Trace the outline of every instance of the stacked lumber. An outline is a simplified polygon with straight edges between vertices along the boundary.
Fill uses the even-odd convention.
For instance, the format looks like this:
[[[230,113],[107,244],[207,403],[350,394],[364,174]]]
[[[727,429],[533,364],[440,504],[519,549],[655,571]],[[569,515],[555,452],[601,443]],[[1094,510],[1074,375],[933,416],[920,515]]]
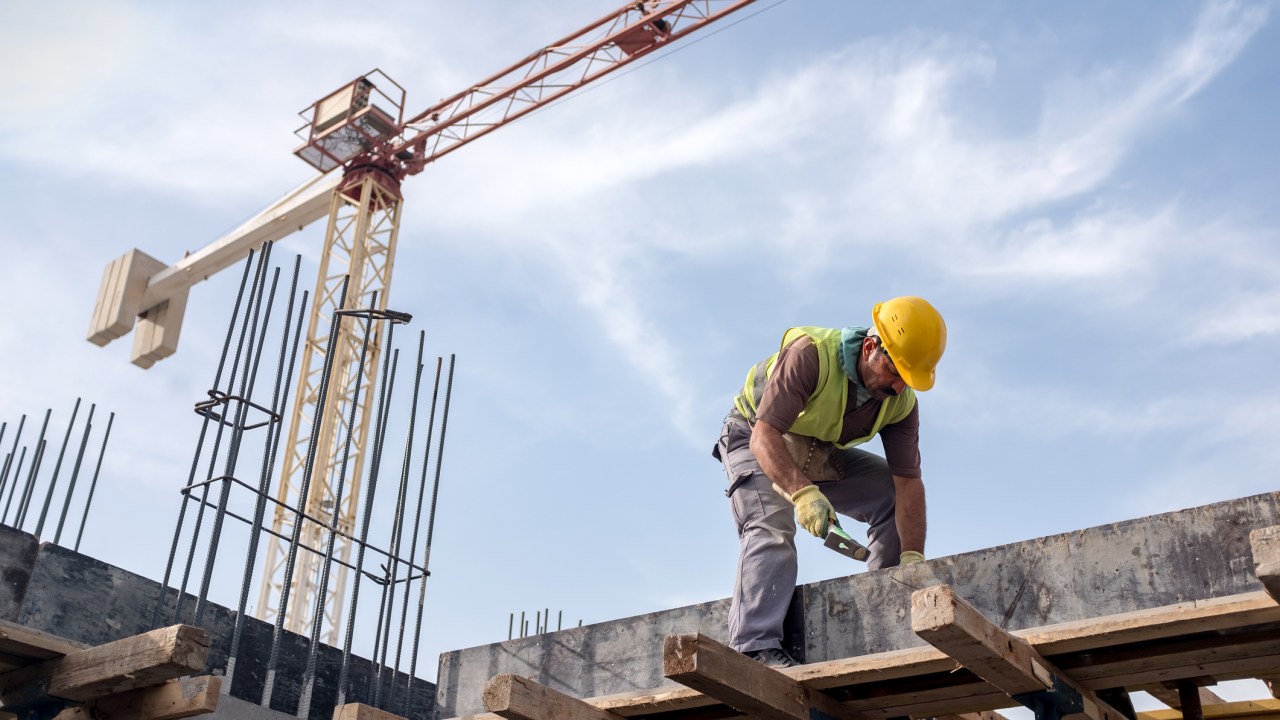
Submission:
[[[202,629],[178,624],[93,647],[0,620],[0,710],[19,716],[49,717],[49,708],[64,708],[55,716],[60,720],[169,720],[214,712],[221,688],[221,679],[213,676],[190,677],[205,668],[209,651],[209,638]]]

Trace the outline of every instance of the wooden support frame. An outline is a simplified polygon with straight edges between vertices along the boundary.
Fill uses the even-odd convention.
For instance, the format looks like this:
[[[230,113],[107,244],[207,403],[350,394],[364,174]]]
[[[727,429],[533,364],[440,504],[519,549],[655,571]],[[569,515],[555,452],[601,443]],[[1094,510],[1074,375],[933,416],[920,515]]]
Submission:
[[[540,684],[530,679],[512,674],[501,674],[490,679],[485,686],[483,696],[484,705],[490,711],[507,720],[621,720],[620,716]]]
[[[1269,595],[1280,603],[1280,525],[1252,530],[1249,537],[1254,560],[1255,573]]]
[[[64,656],[17,669],[0,676],[0,705],[21,707],[50,698],[82,702],[158,684],[203,670],[209,654],[209,637],[203,629],[184,625],[176,625],[70,653]]]
[[[1036,711],[1037,718],[1070,719],[1087,717],[1091,720],[1125,720],[1125,716],[1103,701],[1093,692],[1064,674],[1046,660],[1026,641],[998,627],[955,593],[950,586],[939,585],[912,592],[912,630],[922,638],[992,685]]]
[[[91,716],[97,720],[171,720],[216,712],[223,679],[214,675],[174,679],[152,687],[142,688],[101,698],[91,703]]]
[[[815,717],[832,718],[840,720],[860,720],[861,715],[845,708],[831,696],[803,684],[781,671],[770,668],[699,633],[693,633],[666,637],[663,651],[664,676],[712,697],[739,711],[763,720],[810,720]]]

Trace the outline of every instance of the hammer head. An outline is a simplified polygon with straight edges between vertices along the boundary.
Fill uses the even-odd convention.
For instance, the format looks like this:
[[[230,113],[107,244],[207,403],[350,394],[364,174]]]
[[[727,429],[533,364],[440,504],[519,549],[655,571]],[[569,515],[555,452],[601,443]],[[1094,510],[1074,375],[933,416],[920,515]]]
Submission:
[[[837,525],[832,524],[824,541],[825,546],[852,559],[865,562],[869,556],[869,549],[857,542]]]

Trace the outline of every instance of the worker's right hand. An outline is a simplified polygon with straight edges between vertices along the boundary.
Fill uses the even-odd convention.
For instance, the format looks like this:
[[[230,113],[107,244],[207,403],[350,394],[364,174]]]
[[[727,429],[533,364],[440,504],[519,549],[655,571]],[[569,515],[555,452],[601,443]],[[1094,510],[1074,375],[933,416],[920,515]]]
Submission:
[[[791,495],[790,500],[795,505],[798,524],[818,538],[825,538],[831,523],[835,521],[835,510],[829,501],[816,485],[807,485]]]

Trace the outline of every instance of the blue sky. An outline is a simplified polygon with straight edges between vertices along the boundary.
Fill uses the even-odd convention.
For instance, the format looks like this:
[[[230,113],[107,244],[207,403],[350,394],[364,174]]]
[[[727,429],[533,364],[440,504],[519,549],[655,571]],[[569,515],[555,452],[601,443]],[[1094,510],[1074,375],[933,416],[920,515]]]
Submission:
[[[1271,490],[1279,454],[1276,361],[1280,337],[1280,250],[1277,207],[1280,38],[1273,2],[1060,3],[763,1],[676,51],[468,146],[410,180],[390,305],[412,313],[433,354],[457,353],[458,365],[427,603],[426,653],[506,639],[507,613],[551,608],[588,623],[728,596],[737,550],[720,468],[708,454],[741,377],[792,326],[866,324],[872,303],[903,293],[928,297],[946,317],[951,336],[935,389],[922,397],[922,451],[930,511],[930,558]],[[80,2],[0,4],[0,174],[6,213],[0,278],[11,302],[0,328],[0,419],[55,409],[55,425],[79,395],[118,415],[85,548],[105,561],[158,578],[199,425],[190,408],[209,385],[236,279],[228,272],[193,289],[179,353],[145,373],[130,365],[125,341],[101,349],[83,340],[103,265],[133,246],[169,263],[202,247],[312,175],[292,154],[298,109],[375,66],[408,88],[410,111],[427,106],[615,7],[606,0],[392,4],[355,19],[345,4]],[[845,560],[801,537],[802,582],[847,574]],[[303,254],[305,277],[314,275],[323,229],[315,225],[279,243],[279,255]]]

